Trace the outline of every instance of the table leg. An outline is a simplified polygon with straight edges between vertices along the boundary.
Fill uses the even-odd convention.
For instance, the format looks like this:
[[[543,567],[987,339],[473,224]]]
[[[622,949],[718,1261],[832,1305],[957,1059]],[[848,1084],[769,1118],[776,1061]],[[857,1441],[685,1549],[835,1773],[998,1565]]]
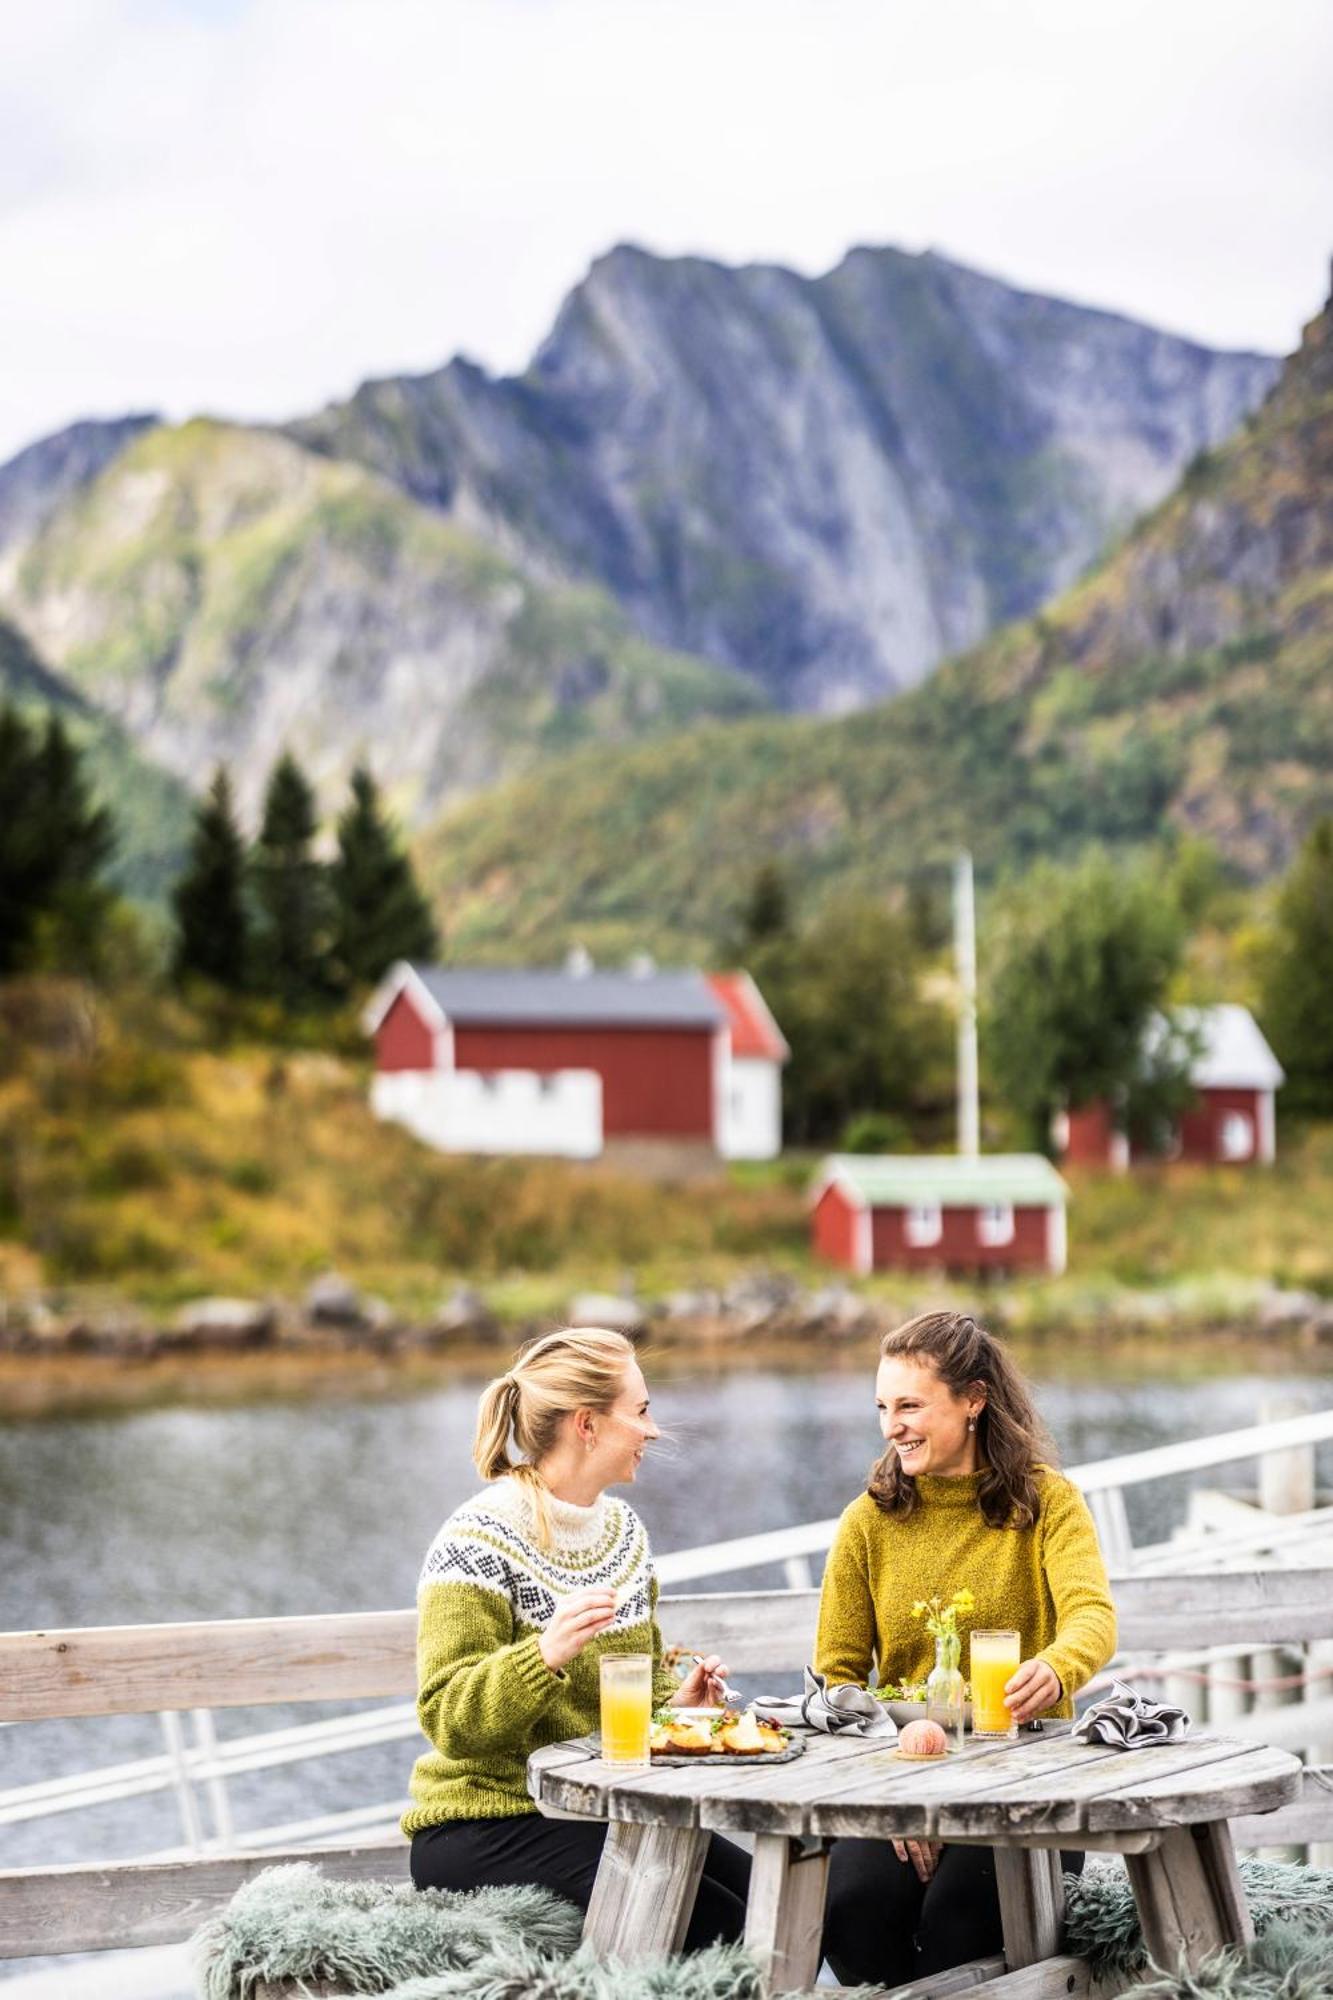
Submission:
[[[681,1949],[692,1912],[710,1835],[702,1829],[612,1821],[609,1825],[582,1934],[598,1955],[629,1961]]]
[[[1064,1911],[1064,1900],[1061,1856],[1059,1850],[997,1846],[994,1853],[1006,1965],[1012,1973],[1059,1953]]]
[[[801,1854],[800,1844],[785,1835],[759,1834],[755,1836],[744,1941],[759,1962],[769,1993],[785,1993],[813,1987],[819,1970],[829,1858],[826,1846],[814,1853]]]
[[[1173,1971],[1182,1952],[1189,1969],[1196,1970],[1205,1957],[1222,1945],[1243,1945],[1254,1939],[1253,1925],[1237,1867],[1228,1822],[1220,1821],[1167,1830],[1156,1851],[1125,1857],[1147,1953],[1165,1971]]]

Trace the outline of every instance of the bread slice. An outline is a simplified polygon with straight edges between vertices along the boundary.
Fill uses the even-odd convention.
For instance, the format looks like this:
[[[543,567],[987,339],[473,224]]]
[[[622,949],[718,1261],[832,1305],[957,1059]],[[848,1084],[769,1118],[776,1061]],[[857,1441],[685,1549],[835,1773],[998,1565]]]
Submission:
[[[653,1729],[650,1736],[650,1753],[678,1755],[709,1755],[716,1747],[710,1730],[696,1722],[678,1718],[667,1720]]]
[[[741,1755],[771,1754],[786,1749],[788,1741],[786,1733],[772,1724],[760,1721],[750,1709],[743,1714],[725,1722],[717,1734],[717,1745],[728,1754]]]

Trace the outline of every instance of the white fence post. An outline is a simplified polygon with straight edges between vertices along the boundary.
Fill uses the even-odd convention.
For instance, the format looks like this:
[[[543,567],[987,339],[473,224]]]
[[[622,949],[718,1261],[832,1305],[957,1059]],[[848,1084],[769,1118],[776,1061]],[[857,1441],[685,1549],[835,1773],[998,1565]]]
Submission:
[[[1088,1503],[1098,1534],[1107,1568],[1113,1572],[1123,1572],[1133,1567],[1133,1545],[1123,1488],[1108,1487],[1094,1490],[1088,1495]]]
[[[1279,1515],[1309,1512],[1316,1504],[1314,1444],[1305,1443],[1262,1454],[1259,1459],[1259,1503],[1268,1512]],[[1301,1406],[1290,1398],[1266,1398],[1261,1401],[1260,1414],[1262,1423],[1275,1423],[1303,1414]]]
[[[192,1712],[196,1746],[201,1753],[206,1770],[204,1782],[210,1805],[215,1840],[223,1846],[230,1845],[234,1835],[234,1823],[224,1775],[216,1766],[218,1743],[213,1714],[210,1709],[197,1709]]]
[[[204,1831],[190,1768],[181,1716],[177,1710],[160,1711],[160,1720],[167,1751],[173,1766],[172,1787],[176,1795],[186,1846],[196,1855],[203,1853],[205,1842]]]

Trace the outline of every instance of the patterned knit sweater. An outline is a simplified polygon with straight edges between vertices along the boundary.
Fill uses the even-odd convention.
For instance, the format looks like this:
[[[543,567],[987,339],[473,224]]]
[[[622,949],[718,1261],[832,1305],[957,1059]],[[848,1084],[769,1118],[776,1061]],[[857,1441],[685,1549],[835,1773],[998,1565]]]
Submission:
[[[873,1664],[880,1684],[924,1681],[934,1663],[934,1643],[911,1612],[912,1602],[969,1588],[975,1596],[975,1611],[962,1629],[1018,1629],[1023,1659],[1038,1657],[1049,1663],[1061,1682],[1062,1698],[1046,1713],[1072,1716],[1074,1695],[1107,1661],[1115,1648],[1116,1618],[1094,1525],[1079,1489],[1057,1473],[1044,1469],[1039,1475],[1039,1515],[1031,1529],[990,1528],[976,1504],[980,1475],[918,1477],[919,1506],[910,1516],[895,1518],[864,1493],[843,1513],[824,1575],[816,1644],[816,1666],[833,1683],[866,1683]],[[968,1672],[966,1643],[961,1667]]]
[[[607,1652],[650,1653],[655,1661],[654,1702],[668,1698],[676,1684],[661,1665],[662,1644],[655,1613],[657,1590],[645,1529],[628,1503],[603,1493],[589,1508],[550,1498],[552,1548],[537,1545],[531,1499],[523,1483],[505,1477],[462,1504],[444,1524],[426,1555],[418,1585],[418,1717],[432,1748],[418,1757],[409,1786],[413,1803],[401,1822],[406,1834],[453,1819],[498,1818],[536,1811],[526,1789],[526,1758],[539,1746],[586,1733],[598,1725],[600,1656]],[[538,1642],[563,1596],[595,1587],[615,1589],[621,1599],[613,1623],[559,1673],[547,1668]]]

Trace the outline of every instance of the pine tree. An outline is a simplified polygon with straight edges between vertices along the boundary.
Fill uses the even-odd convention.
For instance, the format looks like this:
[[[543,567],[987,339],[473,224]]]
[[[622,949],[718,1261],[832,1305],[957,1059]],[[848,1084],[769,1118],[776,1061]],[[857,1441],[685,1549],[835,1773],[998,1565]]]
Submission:
[[[754,875],[747,900],[741,915],[740,940],[742,957],[752,947],[787,935],[790,929],[790,904],[786,878],[780,866],[776,862],[768,861],[761,864]]]
[[[177,924],[172,963],[176,978],[200,977],[232,991],[241,990],[247,982],[250,960],[250,927],[245,898],[245,849],[236,821],[231,783],[225,766],[219,766],[205,800],[197,806],[188,862],[171,895]]]
[[[40,736],[13,708],[0,709],[0,973],[12,971],[26,960],[41,926],[43,954],[72,967],[86,962],[94,949],[113,896],[100,877],[116,845],[110,814],[91,800],[81,754],[58,715],[50,715]]]
[[[20,964],[45,893],[47,870],[38,849],[32,806],[37,784],[37,747],[32,734],[17,710],[7,705],[0,707],[0,976],[13,971]]]
[[[266,791],[260,832],[251,861],[258,915],[254,951],[255,983],[260,991],[276,999],[290,1012],[302,1012],[327,1003],[333,994],[328,955],[329,936],[327,874],[311,853],[317,826],[313,791],[291,754],[284,754],[272,771]]]
[[[375,783],[367,770],[359,767],[351,776],[352,799],[338,822],[338,852],[330,870],[334,915],[334,959],[340,983],[346,990],[373,984],[398,959],[434,957],[438,946],[437,932],[427,904],[418,887],[411,865],[382,812]]]
[[[1265,978],[1263,1020],[1288,1079],[1284,1100],[1291,1108],[1322,1115],[1333,1111],[1333,886],[1333,819],[1324,818],[1313,827],[1287,878],[1279,899],[1276,937]]]

